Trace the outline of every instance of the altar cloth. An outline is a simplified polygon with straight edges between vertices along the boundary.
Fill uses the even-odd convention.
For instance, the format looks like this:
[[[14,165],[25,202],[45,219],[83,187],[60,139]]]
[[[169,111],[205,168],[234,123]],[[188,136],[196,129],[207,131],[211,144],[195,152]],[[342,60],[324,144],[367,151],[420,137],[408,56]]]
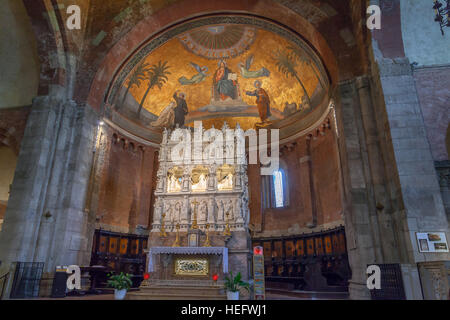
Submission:
[[[148,252],[148,272],[154,272],[153,256],[160,254],[173,254],[192,255],[196,254],[209,255],[222,255],[223,273],[228,273],[228,248],[224,247],[151,247]]]

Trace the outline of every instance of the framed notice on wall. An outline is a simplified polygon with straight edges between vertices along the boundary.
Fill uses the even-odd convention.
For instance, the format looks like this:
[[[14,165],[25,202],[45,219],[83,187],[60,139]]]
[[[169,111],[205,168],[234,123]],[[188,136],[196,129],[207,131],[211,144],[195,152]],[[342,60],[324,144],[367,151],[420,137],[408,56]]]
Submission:
[[[448,244],[447,241],[446,236],[444,232],[429,232],[427,233],[416,233],[416,237],[418,242],[419,252],[437,252],[435,253],[442,252],[449,252]]]

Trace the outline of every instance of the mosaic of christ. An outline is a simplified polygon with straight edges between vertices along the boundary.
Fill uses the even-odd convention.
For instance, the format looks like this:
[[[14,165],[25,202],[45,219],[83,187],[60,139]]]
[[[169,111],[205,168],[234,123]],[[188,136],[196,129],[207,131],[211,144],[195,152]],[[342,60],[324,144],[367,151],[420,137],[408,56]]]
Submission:
[[[245,129],[252,128],[259,123],[269,123],[286,118],[297,112],[309,112],[317,99],[324,94],[327,81],[311,54],[283,37],[269,31],[246,25],[217,25],[202,27],[188,31],[170,40],[154,50],[140,61],[129,74],[115,102],[116,109],[135,114],[146,126],[155,128],[193,126],[195,120],[201,120],[205,128],[213,127],[220,128],[225,120],[232,128],[238,123]]]

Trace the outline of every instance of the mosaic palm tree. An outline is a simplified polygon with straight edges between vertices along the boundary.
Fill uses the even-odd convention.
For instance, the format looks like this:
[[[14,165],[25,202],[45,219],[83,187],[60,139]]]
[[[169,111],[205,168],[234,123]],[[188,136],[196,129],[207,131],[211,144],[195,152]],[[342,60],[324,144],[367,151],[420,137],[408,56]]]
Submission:
[[[121,103],[117,106],[116,107],[117,110],[121,108],[124,105],[125,101],[130,89],[132,89],[134,86],[139,88],[141,84],[141,82],[145,80],[146,76],[150,70],[150,65],[147,63],[141,63],[132,71],[128,79],[127,86],[127,88],[125,92]]]
[[[170,68],[167,64],[167,61],[163,62],[163,64],[160,60],[157,64],[152,65],[147,73],[148,85],[147,89],[144,94],[142,98],[137,112],[138,116],[139,116],[145,101],[151,89],[156,86],[161,89],[168,79],[168,75],[172,74],[167,70]]]
[[[318,80],[323,89],[324,88],[326,87],[324,83],[323,79],[319,73],[314,67],[314,65],[311,58],[305,54],[303,50],[298,47],[294,46],[289,46],[287,49],[291,51],[294,55],[298,62],[305,63],[305,64],[310,67],[313,72]]]
[[[307,91],[296,70],[298,65],[297,61],[293,56],[293,55],[284,51],[278,50],[274,54],[273,58],[277,67],[279,72],[283,73],[287,78],[292,77],[296,79],[299,83],[303,90],[306,98],[309,105],[311,105],[311,101]]]

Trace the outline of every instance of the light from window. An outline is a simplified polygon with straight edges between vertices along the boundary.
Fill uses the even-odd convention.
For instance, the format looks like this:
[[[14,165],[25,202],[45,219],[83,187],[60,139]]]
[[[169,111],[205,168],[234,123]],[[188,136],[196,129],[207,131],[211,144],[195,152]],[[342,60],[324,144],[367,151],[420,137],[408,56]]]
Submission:
[[[283,176],[282,171],[278,170],[273,173],[274,190],[275,200],[275,206],[276,208],[280,208],[284,206],[283,184]]]

